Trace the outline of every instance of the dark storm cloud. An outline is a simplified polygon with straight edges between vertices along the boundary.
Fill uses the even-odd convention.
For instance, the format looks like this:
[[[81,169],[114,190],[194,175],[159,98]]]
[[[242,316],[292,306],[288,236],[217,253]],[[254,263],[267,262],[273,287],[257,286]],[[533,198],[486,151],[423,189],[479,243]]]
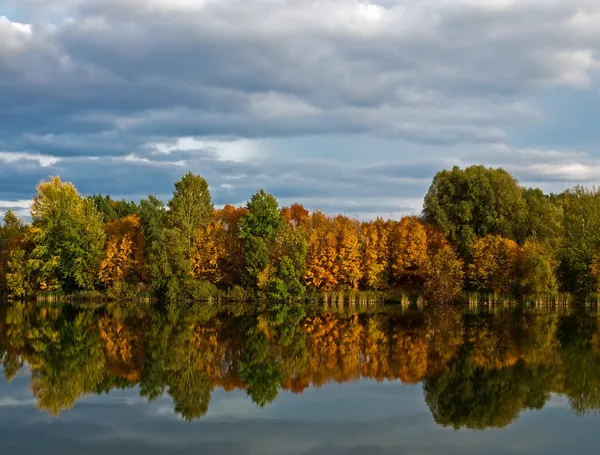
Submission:
[[[9,17],[0,16],[0,197],[16,200],[30,195],[37,180],[55,172],[75,182],[82,192],[105,192],[136,198],[150,192],[168,196],[173,181],[188,168],[207,177],[218,203],[243,201],[259,187],[271,188],[283,201],[305,198],[316,205],[328,197],[333,211],[346,201],[363,206],[379,203],[386,207],[419,207],[414,201],[426,191],[427,182],[441,166],[474,162],[503,165],[531,181],[592,181],[599,173],[592,157],[569,155],[560,160],[550,154],[511,145],[511,130],[546,122],[553,105],[538,106],[535,95],[551,87],[597,92],[600,44],[600,4],[593,0],[565,1],[394,0],[362,2],[331,0],[217,0],[133,0],[127,3],[119,0],[5,0]],[[318,161],[288,158],[287,145],[302,137],[335,136],[349,138],[361,136],[413,144],[409,151],[365,150],[364,156],[348,164],[344,148],[323,150]],[[225,152],[227,141],[242,138],[255,141],[256,150],[231,161]],[[62,159],[44,168],[31,159],[3,161],[2,153],[34,154]],[[177,149],[177,139],[189,137],[217,141],[212,147]],[[281,150],[269,150],[264,141],[280,137]],[[174,144],[172,153],[157,152],[156,144]]]

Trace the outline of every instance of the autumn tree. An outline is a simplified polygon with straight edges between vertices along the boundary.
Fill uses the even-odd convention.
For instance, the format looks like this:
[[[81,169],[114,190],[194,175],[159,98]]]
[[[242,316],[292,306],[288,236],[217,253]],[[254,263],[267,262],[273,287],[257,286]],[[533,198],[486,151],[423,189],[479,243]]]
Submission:
[[[11,252],[20,247],[23,241],[23,237],[26,229],[23,223],[15,214],[11,209],[8,209],[3,218],[3,222],[0,222],[0,294],[8,292],[7,275],[9,272],[8,265]]]
[[[306,285],[313,288],[328,291],[335,289],[338,284],[337,280],[339,264],[337,260],[338,256],[337,247],[337,240],[331,219],[321,212],[316,211],[312,213],[309,225],[309,235],[307,249],[307,268],[304,277]]]
[[[339,214],[334,220],[334,227],[337,239],[337,264],[338,262],[336,282],[343,288],[351,290],[356,290],[362,277],[361,262],[361,256],[359,234],[359,225],[358,221],[350,219]]]
[[[296,203],[290,206],[282,208],[281,214],[286,223],[294,226],[295,227],[304,227],[309,222],[310,216],[309,211],[305,207],[298,203]]]
[[[422,282],[425,275],[428,259],[427,231],[422,222],[416,217],[404,217],[392,227],[390,238],[391,274],[393,280],[400,283],[405,282]]]
[[[241,276],[244,266],[244,257],[243,242],[240,236],[240,223],[243,218],[248,212],[245,207],[235,207],[231,205],[226,205],[215,212],[215,219],[221,227],[221,233],[223,245],[225,250],[220,258],[220,263],[219,267],[222,274],[222,284],[227,287],[232,287],[241,283]]]
[[[389,248],[390,222],[386,222],[381,218],[371,222],[363,222],[360,227],[362,280],[366,289],[381,289],[387,285],[388,278]]]
[[[105,256],[101,263],[99,276],[100,280],[108,289],[112,289],[117,296],[127,293],[127,289],[133,290],[135,285],[145,280],[146,276],[144,265],[144,238],[140,219],[138,215],[131,215],[121,219],[105,224],[105,231],[107,235],[107,243]]]
[[[197,229],[193,244],[194,254],[191,259],[194,278],[206,280],[216,285],[220,283],[223,279],[223,269],[222,271],[223,259],[226,255],[225,232],[219,221],[215,218],[207,224]]]
[[[473,261],[469,268],[469,278],[476,288],[490,291],[496,293],[507,293],[514,289],[520,252],[518,246],[514,241],[502,237],[498,235],[488,235],[477,240],[474,244],[472,253]]]
[[[465,274],[463,261],[459,259],[451,246],[446,244],[437,250],[430,258],[426,267],[424,289],[428,301],[438,303],[447,303],[456,300],[463,293]]]
[[[39,289],[61,289],[68,292],[79,289],[92,289],[97,281],[99,264],[103,254],[105,237],[102,220],[93,203],[89,200],[83,199],[71,183],[62,182],[59,177],[53,177],[48,181],[39,184],[31,206],[32,226],[28,233],[28,238],[34,246],[30,256],[30,263],[36,274]]]

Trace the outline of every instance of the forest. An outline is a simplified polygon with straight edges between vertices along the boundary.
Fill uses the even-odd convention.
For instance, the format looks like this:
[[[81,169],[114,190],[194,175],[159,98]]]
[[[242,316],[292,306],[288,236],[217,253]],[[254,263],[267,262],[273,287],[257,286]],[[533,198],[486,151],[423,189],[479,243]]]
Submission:
[[[122,301],[129,299],[201,301],[217,297],[232,300],[305,301],[332,293],[374,292],[384,296],[403,289],[418,290],[431,302],[444,303],[463,299],[465,290],[499,295],[532,296],[543,300],[562,292],[588,296],[600,292],[600,191],[579,186],[557,194],[545,194],[539,189],[525,188],[504,169],[473,166],[440,171],[434,176],[419,216],[361,221],[342,215],[332,216],[304,208],[300,203],[281,208],[274,196],[259,189],[243,207],[214,207],[206,179],[188,172],[175,183],[172,197],[166,204],[152,194],[138,202],[112,199],[109,195],[81,196],[73,185],[55,176],[39,184],[31,206],[31,221],[26,223],[9,210],[0,224],[0,294],[16,301],[45,297],[83,296]]]
[[[429,307],[423,312],[391,310],[384,306],[362,311],[323,311],[314,306],[300,304],[271,307],[265,312],[247,311],[248,303],[220,307],[197,303],[173,302],[158,310],[124,309],[117,305],[86,307],[60,306],[18,302],[0,309],[0,368],[8,382],[24,370],[29,372],[30,389],[39,409],[54,415],[70,409],[88,394],[103,394],[115,389],[131,389],[150,402],[168,393],[175,413],[189,422],[207,414],[214,389],[242,390],[260,408],[275,400],[279,393],[302,393],[309,388],[364,379],[422,385],[424,399],[438,425],[476,429],[505,426],[516,420],[523,410],[541,410],[555,392],[566,397],[572,411],[578,415],[600,412],[600,318],[577,307],[564,307],[559,311],[543,308],[518,311],[512,308],[468,311],[455,306]]]

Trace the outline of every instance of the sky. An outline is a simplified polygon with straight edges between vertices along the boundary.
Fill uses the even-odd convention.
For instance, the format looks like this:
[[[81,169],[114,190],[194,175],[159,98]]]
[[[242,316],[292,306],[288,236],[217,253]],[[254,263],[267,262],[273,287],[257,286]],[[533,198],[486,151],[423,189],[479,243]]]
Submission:
[[[0,0],[0,213],[12,207],[25,216],[37,182],[54,175],[73,182],[82,194],[109,193],[115,197],[138,200],[150,193],[168,201],[176,179],[190,170],[207,178],[216,205],[245,203],[259,187],[273,193],[282,205],[299,201],[309,208],[367,219],[418,213],[432,178],[440,169],[475,164],[504,167],[523,184],[557,192],[576,184],[595,185],[600,179],[600,1],[592,0],[77,0]]]

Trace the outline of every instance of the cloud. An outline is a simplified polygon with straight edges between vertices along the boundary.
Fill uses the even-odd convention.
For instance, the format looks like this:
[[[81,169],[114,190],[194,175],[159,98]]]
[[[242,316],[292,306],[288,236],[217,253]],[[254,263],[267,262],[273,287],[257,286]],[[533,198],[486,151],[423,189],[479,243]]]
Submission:
[[[284,201],[300,200],[313,208],[325,206],[332,211],[358,207],[363,217],[386,211],[420,210],[415,201],[422,197],[434,172],[450,165],[476,162],[507,166],[521,179],[560,188],[574,181],[591,181],[598,177],[596,155],[600,134],[589,121],[590,112],[572,103],[568,116],[562,116],[564,101],[581,98],[600,101],[600,4],[594,0],[488,0],[363,0],[180,0],[169,2],[154,0],[56,0],[4,0],[0,24],[0,199],[30,198],[37,180],[56,173],[75,182],[82,192],[108,192],[135,199],[151,192],[168,198],[173,181],[189,169],[206,176],[218,202],[243,203],[258,187],[269,188]],[[564,94],[562,103],[551,97],[557,90]],[[548,139],[563,133],[560,145]],[[582,125],[575,135],[572,125]]]

